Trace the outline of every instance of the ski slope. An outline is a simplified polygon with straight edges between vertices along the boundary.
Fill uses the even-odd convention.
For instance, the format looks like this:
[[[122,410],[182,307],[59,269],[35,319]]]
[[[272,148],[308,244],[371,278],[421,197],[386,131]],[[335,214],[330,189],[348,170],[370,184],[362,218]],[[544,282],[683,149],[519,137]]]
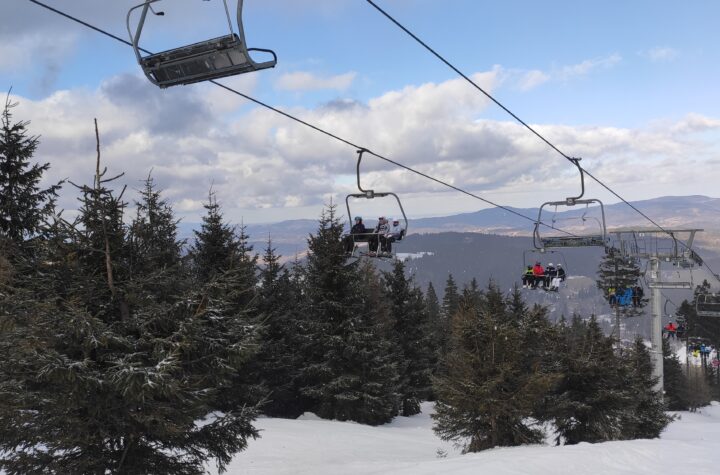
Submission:
[[[660,439],[613,442],[556,447],[551,445],[500,448],[475,454],[461,455],[460,451],[437,438],[432,431],[431,403],[424,403],[422,414],[408,418],[397,417],[392,423],[378,427],[371,427],[353,423],[321,420],[309,414],[296,420],[265,418],[257,419],[256,424],[262,431],[262,438],[250,443],[248,449],[234,458],[226,473],[234,475],[369,475],[383,474],[404,475],[434,475],[438,474],[467,475],[487,474],[496,475],[550,475],[667,474],[720,475],[720,403],[715,403],[697,413],[678,412],[680,418],[669,426]],[[212,466],[211,473],[218,473]]]

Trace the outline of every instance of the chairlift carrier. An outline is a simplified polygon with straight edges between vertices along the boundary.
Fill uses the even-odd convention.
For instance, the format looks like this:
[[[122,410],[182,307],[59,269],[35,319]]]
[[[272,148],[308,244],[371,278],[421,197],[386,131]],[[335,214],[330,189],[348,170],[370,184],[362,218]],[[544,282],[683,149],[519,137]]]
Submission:
[[[351,211],[349,202],[351,198],[366,199],[382,198],[392,196],[396,201],[401,212],[404,223],[404,228],[398,241],[402,240],[407,233],[408,227],[408,219],[398,195],[393,192],[377,192],[373,190],[363,188],[361,184],[360,173],[360,167],[363,156],[364,153],[369,151],[366,149],[361,149],[357,151],[358,157],[356,168],[357,185],[360,193],[348,194],[345,199],[348,218],[351,229],[353,224],[353,215]],[[376,234],[374,233],[367,233],[360,235],[354,235],[350,234],[353,238],[357,236],[365,240],[362,242],[366,242],[367,238]]]
[[[603,203],[597,199],[582,199],[585,193],[584,178],[584,172],[582,168],[579,164],[580,158],[572,158],[571,160],[578,169],[580,173],[581,185],[581,192],[579,196],[575,197],[569,197],[562,201],[545,202],[541,206],[538,213],[538,218],[535,223],[533,235],[533,244],[536,249],[555,248],[600,247],[607,247],[607,231],[604,207]],[[588,206],[595,203],[599,205],[601,213],[601,220],[594,217],[586,217],[586,212],[580,217],[581,221],[593,220],[597,221],[600,230],[600,234],[593,234],[578,236],[573,235],[563,236],[542,236],[540,232],[540,227],[542,223],[543,208],[547,207],[554,206],[556,210],[558,206],[564,206],[571,207],[579,204]],[[557,229],[553,224],[552,228]]]
[[[126,21],[129,36],[138,62],[147,78],[154,84],[162,88],[178,85],[185,85],[275,67],[278,58],[272,50],[259,48],[247,48],[244,33],[242,18],[243,0],[237,0],[237,34],[233,30],[227,0],[223,0],[230,34],[154,54],[142,56],[139,45],[141,35],[148,11],[160,16],[165,12],[155,12],[150,5],[161,0],[148,0],[131,8],[128,12]],[[257,63],[251,58],[249,51],[259,51],[272,54],[273,60]],[[133,35],[130,23],[132,12],[142,7],[138,24]]]
[[[705,317],[720,317],[720,294],[698,294],[696,302],[696,312],[698,316]]]

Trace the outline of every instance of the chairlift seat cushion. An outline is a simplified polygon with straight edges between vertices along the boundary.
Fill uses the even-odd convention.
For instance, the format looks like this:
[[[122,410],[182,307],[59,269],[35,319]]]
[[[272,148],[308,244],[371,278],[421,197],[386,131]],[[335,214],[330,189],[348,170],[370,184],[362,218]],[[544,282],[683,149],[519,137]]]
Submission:
[[[140,63],[145,72],[155,78],[159,86],[163,88],[176,85],[184,85],[263,69],[275,66],[275,60],[257,64],[251,60],[245,46],[236,34],[219,37],[147,56],[141,59]]]

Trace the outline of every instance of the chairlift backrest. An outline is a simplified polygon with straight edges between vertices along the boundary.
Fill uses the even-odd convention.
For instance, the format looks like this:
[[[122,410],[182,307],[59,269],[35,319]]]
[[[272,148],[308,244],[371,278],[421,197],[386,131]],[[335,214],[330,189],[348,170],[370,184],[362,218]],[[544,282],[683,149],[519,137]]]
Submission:
[[[243,0],[237,0],[237,33],[232,31],[232,24],[226,2],[225,4],[230,30],[229,34],[181,47],[145,56],[140,53],[139,41],[148,11],[152,11],[151,4],[161,0],[148,0],[130,9],[127,16],[127,27],[138,62],[147,78],[154,84],[162,88],[178,85],[185,85],[274,67],[278,59],[272,50],[257,48],[247,48],[242,21],[242,12]],[[272,54],[273,60],[257,63],[251,58],[249,51],[260,51]],[[142,8],[139,22],[133,35],[130,26],[130,18],[133,11],[138,8]]]

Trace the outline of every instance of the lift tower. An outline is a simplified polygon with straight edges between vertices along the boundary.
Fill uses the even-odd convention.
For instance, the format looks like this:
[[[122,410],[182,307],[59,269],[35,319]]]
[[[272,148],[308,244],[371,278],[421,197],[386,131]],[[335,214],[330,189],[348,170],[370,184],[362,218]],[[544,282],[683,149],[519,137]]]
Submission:
[[[661,265],[666,262],[676,268],[689,269],[697,265],[702,265],[702,259],[692,250],[695,234],[703,229],[668,229],[664,230],[652,229],[631,229],[629,230],[614,230],[609,233],[614,236],[613,243],[623,256],[630,258],[636,258],[646,260],[649,265],[648,286],[651,290],[652,312],[652,350],[653,372],[657,380],[656,389],[662,393],[663,387],[662,321],[663,304],[661,289],[692,289],[692,282],[663,279]]]

